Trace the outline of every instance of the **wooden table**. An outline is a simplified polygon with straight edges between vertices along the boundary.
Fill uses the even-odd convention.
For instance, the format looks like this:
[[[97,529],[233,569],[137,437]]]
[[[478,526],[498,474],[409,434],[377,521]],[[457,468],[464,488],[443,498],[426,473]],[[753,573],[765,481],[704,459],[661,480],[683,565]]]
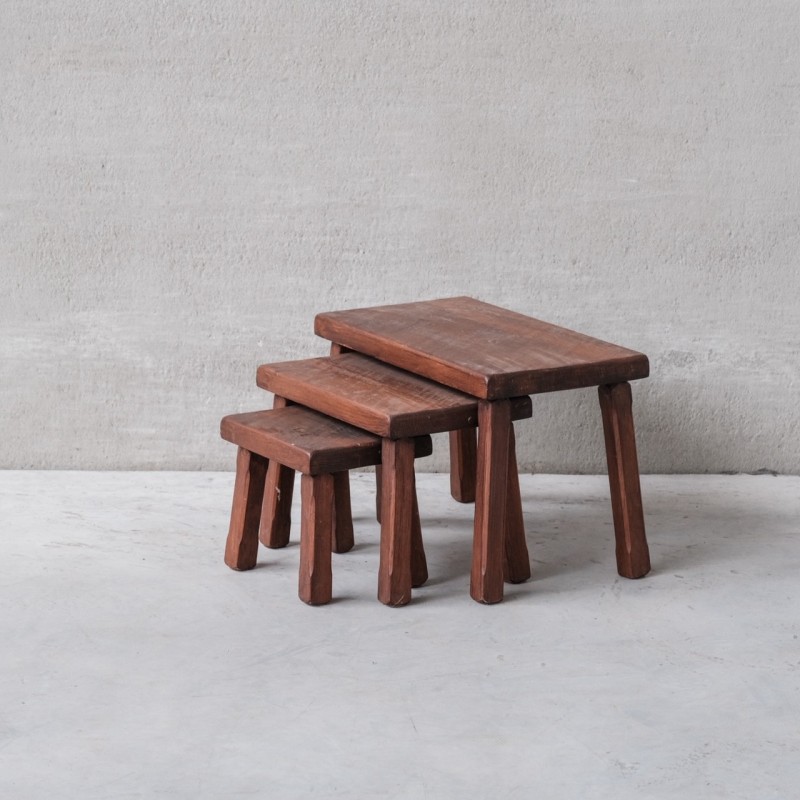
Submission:
[[[645,575],[650,567],[643,517],[629,381],[649,376],[649,361],[643,354],[468,297],[457,297],[386,306],[322,313],[315,318],[315,332],[338,345],[361,352],[479,398],[479,425],[476,498],[471,593],[475,600],[486,603],[500,602],[503,595],[503,538],[508,461],[511,397],[598,385],[604,428],[615,530],[618,572],[631,579]]]
[[[474,431],[478,421],[478,400],[467,394],[361,354],[351,352],[346,354],[261,365],[256,373],[258,386],[274,393],[276,401],[296,403],[373,434],[383,439],[378,495],[381,499],[381,550],[378,594],[380,601],[396,607],[410,602],[413,588],[425,582],[427,576],[418,510],[415,502],[413,452],[415,437],[441,432],[466,429]],[[527,550],[512,433],[510,432],[506,508],[505,551],[505,576],[509,582],[521,582],[530,578],[530,564]],[[288,541],[288,528],[276,513],[275,502],[290,506],[292,476],[284,476],[285,466],[270,466],[265,497],[274,499],[264,504],[260,531],[269,546],[281,546]],[[531,398],[526,395],[509,400],[510,421],[528,418],[532,413]],[[346,479],[335,492],[339,492],[347,488]]]

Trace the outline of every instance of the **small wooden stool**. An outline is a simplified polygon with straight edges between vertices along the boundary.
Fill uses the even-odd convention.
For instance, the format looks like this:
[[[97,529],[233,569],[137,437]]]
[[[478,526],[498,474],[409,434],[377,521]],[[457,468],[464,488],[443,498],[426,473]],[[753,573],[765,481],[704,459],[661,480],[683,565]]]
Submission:
[[[222,438],[238,446],[236,475],[229,531],[226,544],[225,563],[234,570],[251,570],[256,564],[259,528],[267,469],[271,461],[302,473],[301,486],[302,509],[299,596],[306,603],[317,605],[328,603],[332,596],[331,551],[344,552],[353,546],[349,499],[348,473],[349,469],[380,464],[382,445],[380,438],[300,406],[288,407],[227,416],[222,419],[220,429]],[[411,571],[417,581],[427,575],[413,478],[408,513],[412,518]],[[413,439],[413,459],[432,454],[432,443],[429,436],[418,436]],[[281,502],[291,504],[291,495]]]

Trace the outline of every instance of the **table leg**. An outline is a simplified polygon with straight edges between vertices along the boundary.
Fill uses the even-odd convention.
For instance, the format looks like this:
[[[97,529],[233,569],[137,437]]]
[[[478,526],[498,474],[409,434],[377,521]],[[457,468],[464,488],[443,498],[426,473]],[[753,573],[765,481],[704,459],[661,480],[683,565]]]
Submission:
[[[267,472],[261,518],[259,537],[264,546],[275,549],[284,547],[289,543],[291,524],[291,513],[295,474],[293,470],[272,460]],[[272,408],[284,408],[289,404],[285,397],[275,396]]]
[[[382,485],[382,469],[381,465],[376,465],[375,470],[376,497],[375,506],[376,519],[379,524],[381,521]]]
[[[390,440],[384,438],[382,446],[382,478],[381,482],[382,500],[380,558],[378,597],[382,603],[393,606],[405,605],[410,601],[412,584],[411,557],[412,523],[414,484],[414,442],[410,439]]]
[[[631,388],[629,383],[599,386],[599,399],[602,412],[616,542],[616,556],[619,575],[629,578],[644,577],[650,570],[650,560],[645,531],[632,410]]]
[[[414,478],[412,521],[411,555],[412,563],[412,588],[417,588],[423,585],[428,579],[428,569],[422,536],[415,480]],[[382,471],[381,465],[375,466],[376,474],[376,512],[377,522],[381,522]]]
[[[334,533],[332,543],[333,553],[346,553],[354,547],[354,535],[352,517],[349,477],[349,471],[333,472],[334,496],[334,512],[333,525]]]
[[[476,432],[474,428],[466,428],[459,430],[451,431],[449,435],[450,457],[450,478],[451,496],[457,501],[463,503],[471,503],[475,501],[476,467],[477,452],[476,441]]]
[[[412,470],[412,490],[413,494],[412,509],[411,554],[411,563],[412,585],[414,589],[423,585],[428,579],[428,573],[427,562],[423,543],[414,471]]]
[[[299,582],[299,597],[305,602],[312,605],[320,605],[330,602],[332,594],[331,534],[333,526],[334,480],[332,474],[324,474],[312,476],[303,474],[301,480],[302,511],[301,532]]]
[[[509,400],[486,401],[482,399],[479,403],[478,416],[479,423],[476,497],[471,584],[471,595],[476,601],[489,604],[503,601],[503,573],[505,529],[507,498],[507,478],[509,459],[509,439],[511,427]]]
[[[336,343],[331,343],[330,350],[330,356],[336,356],[348,353],[353,352],[351,349]]]
[[[230,521],[224,560],[229,567],[236,570],[250,570],[256,565],[258,545],[258,528],[266,475],[268,466],[268,460],[239,446],[237,453],[237,465]]]
[[[509,449],[507,483],[506,527],[505,544],[504,577],[505,581],[511,583],[521,583],[527,581],[531,576],[530,562],[525,533],[516,454],[514,429],[512,424],[509,435]]]

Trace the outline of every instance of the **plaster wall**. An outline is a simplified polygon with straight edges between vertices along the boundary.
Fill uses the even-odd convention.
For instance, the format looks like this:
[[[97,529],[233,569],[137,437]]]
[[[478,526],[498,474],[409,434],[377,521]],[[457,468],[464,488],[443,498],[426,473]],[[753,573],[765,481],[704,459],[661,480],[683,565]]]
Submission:
[[[800,471],[798,440],[800,239],[800,15],[796,2],[611,2],[317,2],[202,0],[179,2],[2,0],[0,18],[0,467],[230,469],[232,449],[217,438],[221,415],[270,404],[253,382],[257,363],[325,354],[326,344],[312,335],[314,312],[466,293],[643,351],[651,357],[652,377],[633,388],[643,471]],[[534,398],[534,419],[520,426],[518,449],[523,470],[592,472],[605,469],[595,390]],[[427,468],[445,467],[444,448],[439,453]]]

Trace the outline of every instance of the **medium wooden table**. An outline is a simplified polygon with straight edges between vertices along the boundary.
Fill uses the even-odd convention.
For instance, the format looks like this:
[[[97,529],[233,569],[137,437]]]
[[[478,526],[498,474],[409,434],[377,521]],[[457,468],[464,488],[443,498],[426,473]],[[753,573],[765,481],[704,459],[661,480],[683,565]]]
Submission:
[[[629,381],[649,376],[649,361],[643,354],[468,297],[457,297],[429,301],[323,313],[315,318],[315,332],[340,346],[355,350],[469,394],[479,399],[478,417],[479,425],[471,595],[478,602],[493,603],[503,600],[503,549],[510,426],[510,397],[598,385],[604,428],[615,530],[618,573],[633,579],[648,574],[650,563],[644,525]]]
[[[378,494],[381,498],[381,549],[378,596],[381,601],[392,606],[404,605],[411,600],[412,588],[423,584],[427,578],[418,509],[415,503],[413,454],[414,440],[419,436],[467,428],[473,431],[478,422],[478,401],[472,396],[358,353],[348,353],[325,357],[261,365],[256,373],[258,386],[274,393],[276,400],[300,404],[382,438],[381,474]],[[505,578],[511,582],[525,581],[531,576],[525,535],[512,434],[510,430],[506,508],[505,553]],[[261,523],[261,536],[266,535],[268,546],[281,546],[288,541],[288,528],[276,513],[276,500],[284,507],[291,504],[291,476],[284,477],[285,467],[271,467],[267,479],[266,498]],[[525,395],[509,401],[510,421],[531,417],[532,412],[531,398]]]

